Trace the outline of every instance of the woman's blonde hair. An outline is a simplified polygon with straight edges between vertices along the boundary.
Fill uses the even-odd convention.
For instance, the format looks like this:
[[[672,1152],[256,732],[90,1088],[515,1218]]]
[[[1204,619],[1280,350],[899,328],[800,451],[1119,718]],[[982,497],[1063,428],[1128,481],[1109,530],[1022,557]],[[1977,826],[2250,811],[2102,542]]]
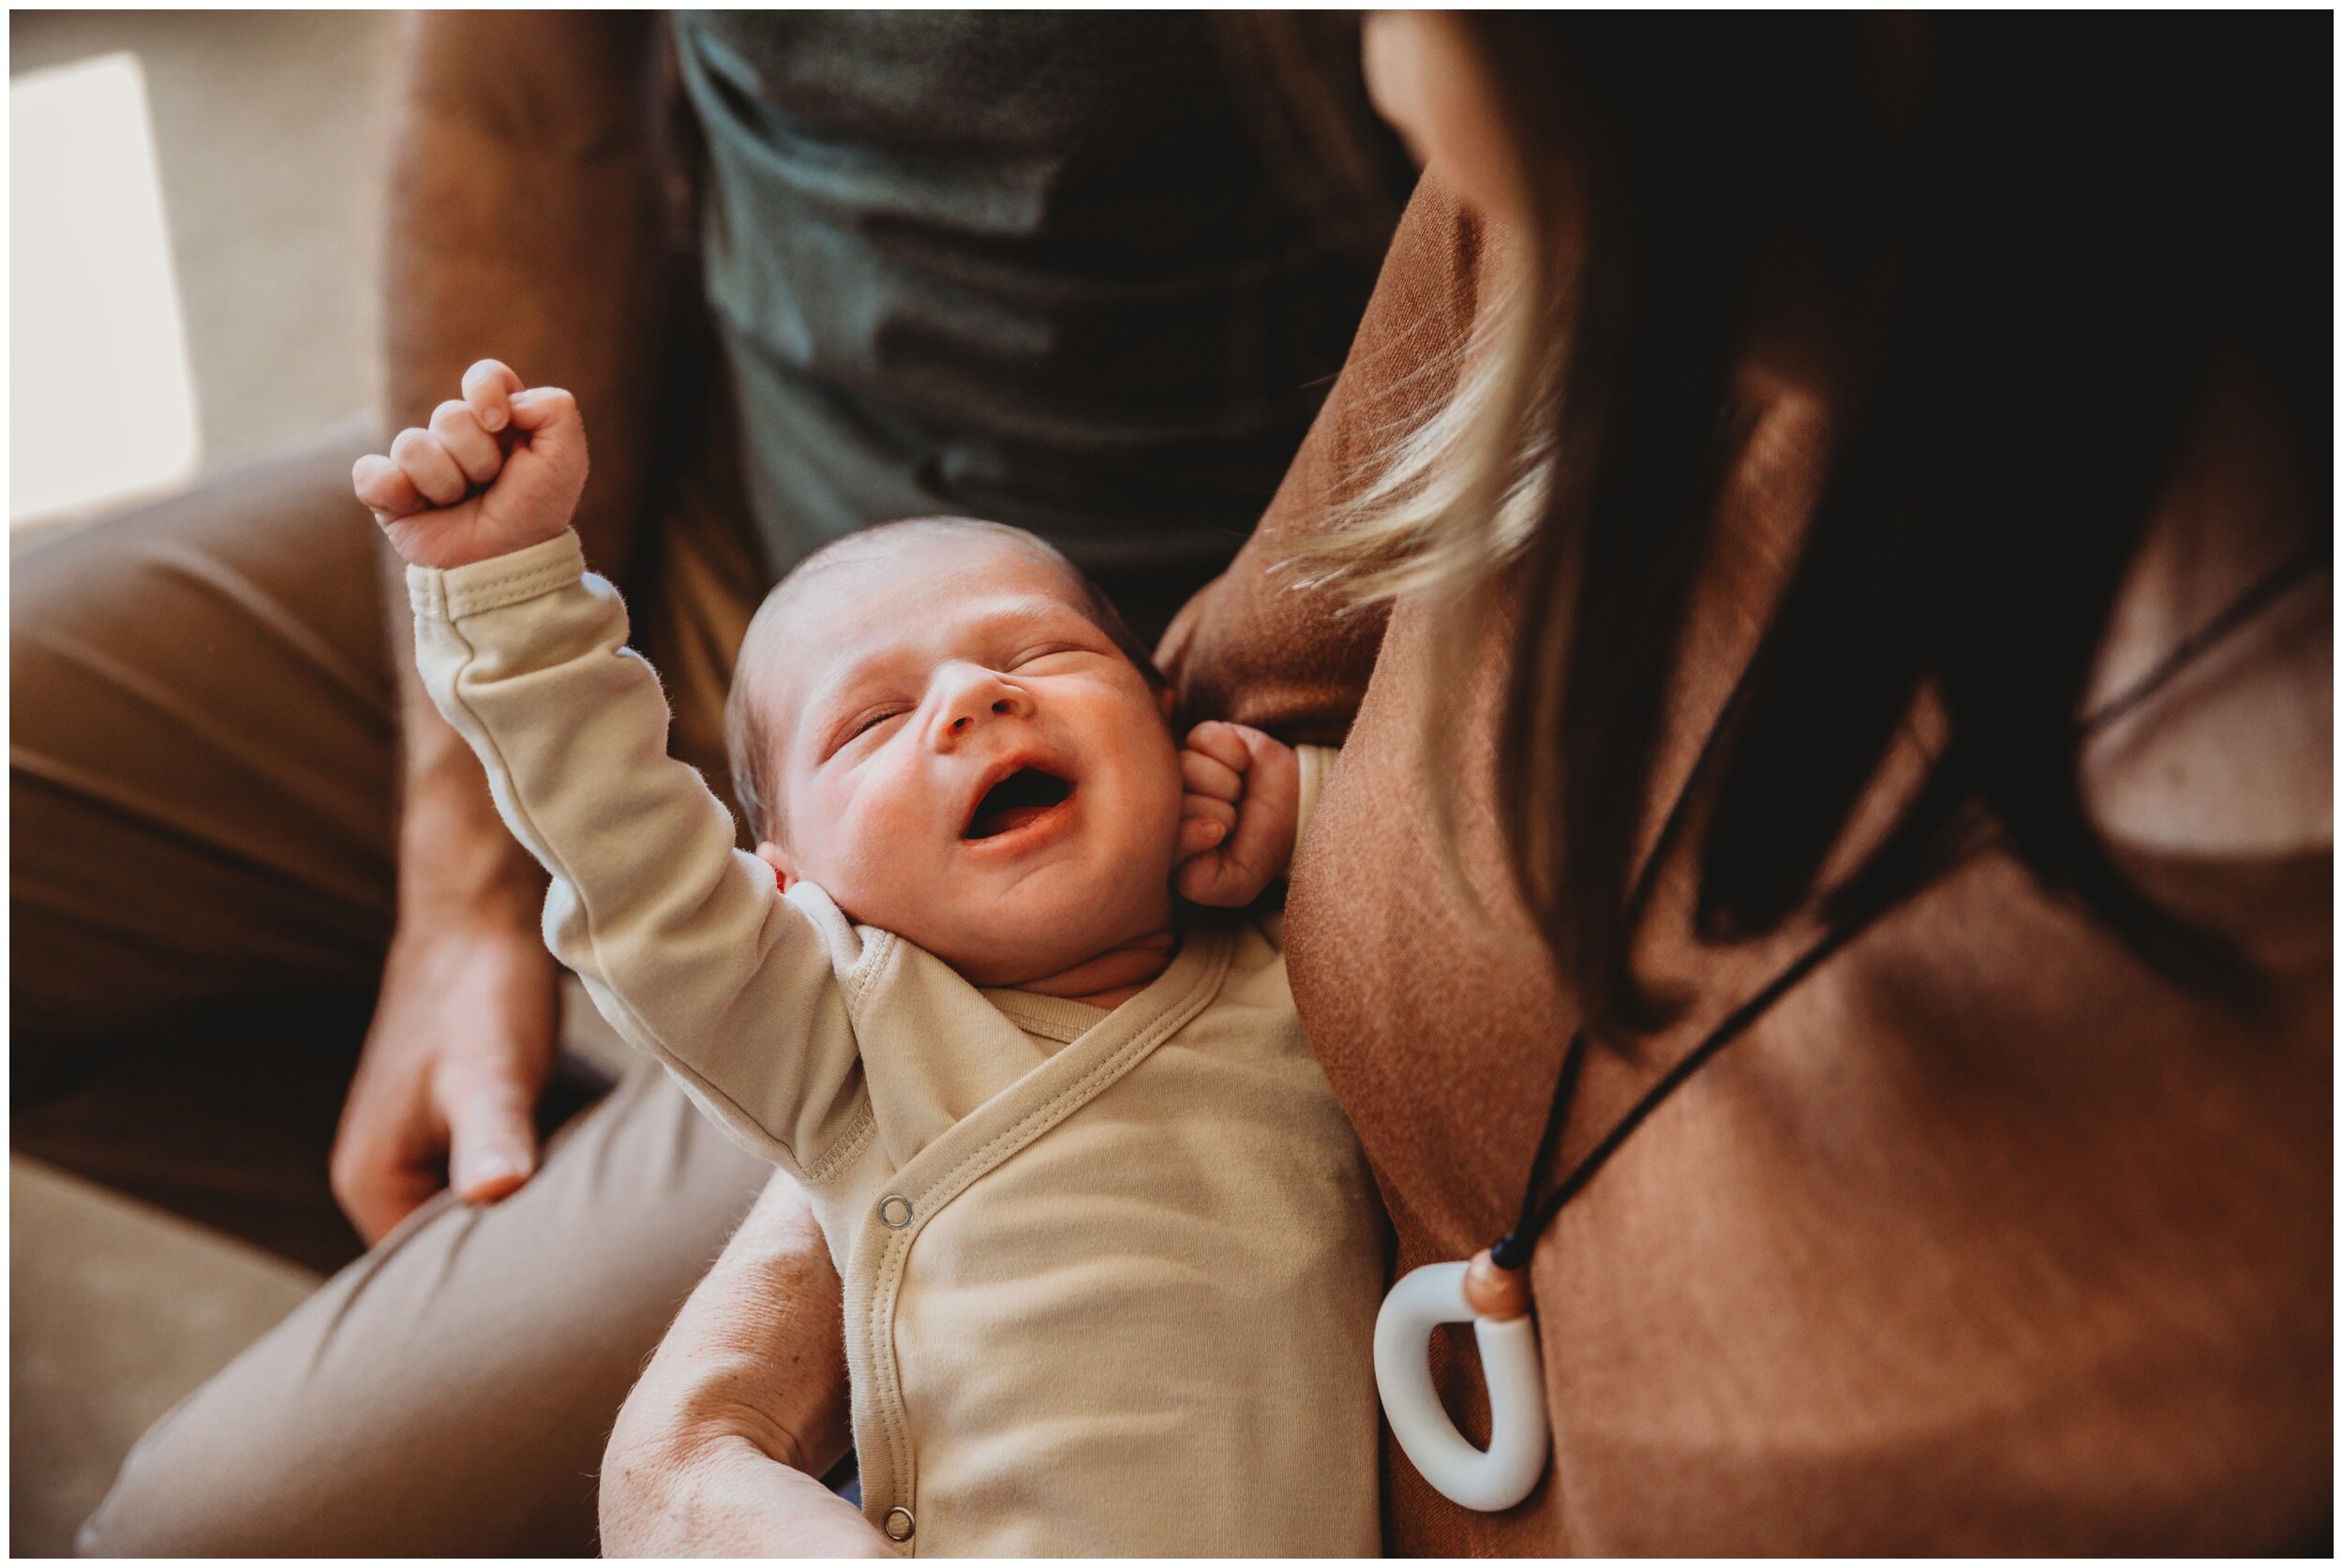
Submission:
[[[1330,528],[1301,545],[1296,555],[1361,603],[1388,603],[1410,595],[1445,606],[1469,600],[1529,543],[1547,511],[1555,457],[1550,402],[1562,349],[1550,287],[1526,255],[1501,276],[1477,310],[1471,336],[1456,349],[1455,382],[1450,396],[1412,427],[1395,433],[1363,488],[1340,504]]]
[[[1302,588],[1332,588],[1353,608],[1411,600],[1428,618],[1427,678],[1435,690],[1455,694],[1468,690],[1480,629],[1499,611],[1500,577],[1550,521],[1558,476],[1565,472],[1557,407],[1569,338],[1567,254],[1556,241],[1560,224],[1548,222],[1518,234],[1484,231],[1472,326],[1465,339],[1418,373],[1454,378],[1450,392],[1416,423],[1392,431],[1359,489],[1337,500],[1327,528],[1298,544],[1283,567]],[[1435,788],[1427,793],[1434,859],[1454,895],[1494,931],[1518,930],[1520,922],[1493,911],[1463,869],[1455,814],[1457,791]],[[1455,758],[1463,704],[1451,700],[1425,704],[1417,743],[1424,757]],[[1532,859],[1509,844],[1515,886],[1500,891],[1531,901]]]
[[[1418,426],[1395,433],[1373,474],[1290,569],[1369,602],[1407,597],[1430,620],[1426,754],[1453,757],[1462,694],[1492,631],[1510,645],[1494,750],[1495,816],[1511,886],[1593,1036],[1617,1040],[1660,1027],[1673,1011],[1634,969],[1659,745],[1716,519],[1754,427],[1738,372],[1785,277],[1808,286],[1834,415],[1793,570],[1650,859],[1686,834],[1696,866],[1694,936],[1727,940],[1776,932],[1803,911],[1842,928],[1924,886],[1982,812],[2044,888],[2073,899],[2158,973],[2239,998],[2253,976],[2231,945],[2149,900],[2114,859],[2083,802],[2079,714],[2117,591],[2222,352],[2238,352],[2286,400],[2298,456],[2322,450],[2332,374],[2311,322],[2327,309],[2323,32],[2272,22],[2219,34],[2145,18],[2112,33],[2046,36],[1984,18],[1720,17],[1695,25],[1609,15],[1497,13],[1465,19],[1540,210],[1486,279],[1452,395]],[[1946,720],[1927,782],[1842,878],[1824,873],[1921,700]],[[1454,786],[1428,789],[1450,876],[1456,864]],[[2321,495],[2325,468],[2308,455],[2302,475]]]

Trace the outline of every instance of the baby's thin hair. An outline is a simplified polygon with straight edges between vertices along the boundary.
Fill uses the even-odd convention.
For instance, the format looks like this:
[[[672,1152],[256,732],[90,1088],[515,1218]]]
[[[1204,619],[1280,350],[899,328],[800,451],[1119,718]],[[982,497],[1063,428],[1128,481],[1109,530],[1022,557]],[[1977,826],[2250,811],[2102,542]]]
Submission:
[[[725,740],[736,800],[753,834],[776,843],[783,842],[778,774],[772,737],[761,704],[753,699],[761,663],[755,650],[785,620],[809,583],[828,572],[923,536],[961,537],[978,532],[994,534],[1061,569],[1080,590],[1089,617],[1158,693],[1169,683],[1105,592],[1063,552],[1029,530],[989,520],[947,516],[922,516],[882,523],[836,539],[802,560],[766,595],[742,638],[725,707]]]

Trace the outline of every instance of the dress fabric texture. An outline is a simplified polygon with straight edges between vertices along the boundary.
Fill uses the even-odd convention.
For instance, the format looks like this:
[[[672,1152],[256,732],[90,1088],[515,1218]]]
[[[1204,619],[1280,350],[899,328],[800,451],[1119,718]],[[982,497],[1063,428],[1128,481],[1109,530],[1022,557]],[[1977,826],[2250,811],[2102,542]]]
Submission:
[[[1998,852],[1974,858],[1827,963],[1663,1106],[1546,1232],[1530,1269],[1554,1439],[1549,1473],[1522,1506],[1485,1516],[1448,1504],[1386,1444],[1386,1550],[1410,1554],[2272,1551],[2319,1529],[2333,1462],[2330,841],[2216,852],[2113,834],[2117,853],[2153,896],[2231,936],[2270,980],[2271,1009],[2252,1023],[2158,979]],[[1333,613],[1343,602],[1276,566],[1294,541],[1325,530],[1384,449],[1452,386],[1488,255],[1477,225],[1428,180],[1408,215],[1344,375],[1255,539],[1172,627],[1164,653],[1188,711],[1344,746],[1344,759],[1296,856],[1288,911],[1288,963],[1306,1027],[1374,1168],[1395,1231],[1394,1272],[1471,1255],[1510,1227],[1575,1012],[1505,891],[1491,814],[1493,739],[1507,655],[1503,614],[1483,629],[1464,690],[1437,688],[1422,611]],[[1759,386],[1757,431],[1731,484],[1664,723],[1647,846],[1758,634],[1794,547],[1823,426],[1816,403]],[[1811,927],[1741,948],[1704,948],[1687,937],[1688,878],[1671,867],[1637,946],[1643,972],[1690,997],[1681,1022],[1632,1053],[1594,1053],[1556,1168],[1566,1171],[1664,1070],[1792,959]],[[2160,745],[2273,662],[2331,637],[2326,584],[2314,579],[2110,738],[2112,784],[2156,771]],[[1433,792],[1449,792],[1477,914],[1450,883],[1428,830]],[[1435,1366],[1469,1432],[1485,1417],[1476,1374],[1440,1341]],[[2182,579],[2204,620],[2243,585],[2207,570]],[[1424,719],[1434,705],[1455,709],[1454,754],[1423,760]],[[2251,464],[2216,470],[2213,494],[2256,485]]]

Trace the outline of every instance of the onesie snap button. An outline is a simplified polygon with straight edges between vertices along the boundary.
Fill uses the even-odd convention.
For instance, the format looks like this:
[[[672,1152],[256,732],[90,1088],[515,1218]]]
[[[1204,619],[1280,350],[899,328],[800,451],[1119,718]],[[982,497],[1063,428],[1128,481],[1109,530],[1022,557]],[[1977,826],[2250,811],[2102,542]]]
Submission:
[[[878,1206],[878,1217],[887,1228],[901,1230],[912,1223],[914,1213],[910,1201],[900,1195],[889,1195],[882,1199]]]
[[[898,1542],[908,1540],[913,1535],[915,1528],[914,1516],[908,1509],[899,1506],[889,1509],[884,1518],[883,1531],[891,1540]]]

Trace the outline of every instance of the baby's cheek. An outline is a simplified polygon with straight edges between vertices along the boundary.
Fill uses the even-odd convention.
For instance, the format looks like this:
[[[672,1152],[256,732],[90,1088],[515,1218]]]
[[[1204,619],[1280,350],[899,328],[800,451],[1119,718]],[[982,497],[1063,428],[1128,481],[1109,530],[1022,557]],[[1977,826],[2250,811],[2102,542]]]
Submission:
[[[921,859],[923,849],[933,840],[933,825],[916,801],[893,796],[865,797],[841,814],[834,823],[831,859],[838,886],[825,889],[858,918],[893,929],[891,913],[917,903],[920,889],[929,885],[931,869]]]
[[[1143,746],[1144,762],[1139,792],[1150,836],[1161,840],[1167,860],[1175,854],[1185,786],[1176,750],[1158,726],[1157,734],[1165,736],[1158,743]]]

